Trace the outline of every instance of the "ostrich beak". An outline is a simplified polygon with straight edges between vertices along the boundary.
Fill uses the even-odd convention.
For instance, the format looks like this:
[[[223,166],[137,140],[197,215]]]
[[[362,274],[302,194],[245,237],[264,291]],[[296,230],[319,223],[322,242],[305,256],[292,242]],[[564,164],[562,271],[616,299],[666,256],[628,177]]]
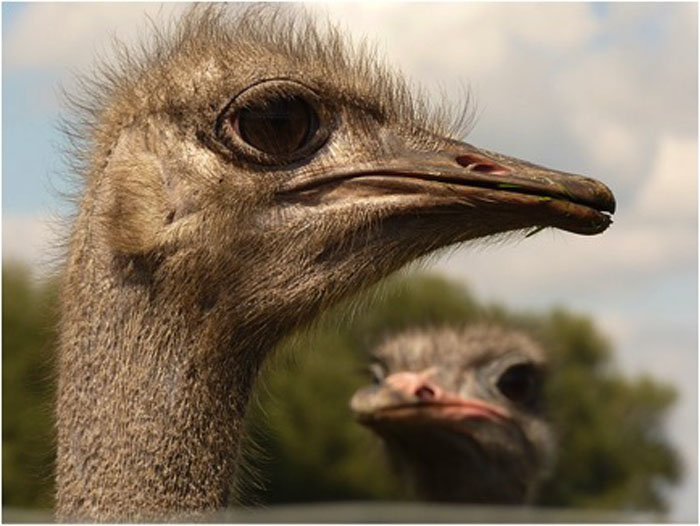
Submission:
[[[370,163],[361,163],[334,169],[332,173],[305,175],[289,180],[279,195],[297,202],[314,203],[346,200],[349,196],[367,198],[392,196],[410,201],[409,212],[423,213],[453,211],[467,207],[486,213],[498,214],[511,228],[540,227],[554,227],[580,234],[589,235],[601,233],[612,223],[611,215],[615,210],[615,198],[607,186],[591,178],[541,167],[522,160],[477,148],[467,143],[449,141],[441,151],[425,153],[394,146],[391,154]]]
[[[352,399],[350,405],[358,421],[369,426],[386,423],[437,424],[453,424],[476,419],[481,420],[506,421],[511,418],[510,412],[503,407],[477,398],[467,397],[446,390],[430,380],[426,373],[408,372],[400,372],[389,375],[380,386],[372,386],[359,390]]]

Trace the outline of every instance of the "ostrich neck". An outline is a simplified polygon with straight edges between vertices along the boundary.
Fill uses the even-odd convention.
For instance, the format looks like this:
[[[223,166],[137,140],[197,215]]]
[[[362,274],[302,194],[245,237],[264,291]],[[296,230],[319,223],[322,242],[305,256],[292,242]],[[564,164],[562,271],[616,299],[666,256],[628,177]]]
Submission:
[[[148,264],[137,259],[127,262],[120,273],[85,250],[73,255],[63,285],[57,416],[58,438],[57,479],[57,511],[58,519],[133,520],[193,515],[225,506],[230,501],[247,403],[260,364],[269,347],[277,341],[275,334],[263,339],[267,347],[251,343],[250,328],[223,323],[216,309],[178,294],[178,280],[164,281],[160,287],[154,282]]]
[[[409,482],[417,496],[428,501],[488,504],[523,504],[526,500],[528,485],[527,462],[507,451],[492,452],[468,438],[446,431],[431,429],[423,430],[419,428],[385,435],[387,450],[395,469]]]

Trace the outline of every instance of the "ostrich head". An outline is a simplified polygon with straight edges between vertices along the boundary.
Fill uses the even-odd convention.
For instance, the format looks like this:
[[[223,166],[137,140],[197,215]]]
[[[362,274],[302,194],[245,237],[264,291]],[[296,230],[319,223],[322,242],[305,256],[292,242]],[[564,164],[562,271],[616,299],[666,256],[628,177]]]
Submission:
[[[273,9],[251,8],[233,20],[221,9],[195,9],[180,23],[173,38],[159,40],[143,59],[125,58],[123,72],[108,74],[109,84],[93,101],[93,153],[82,215],[93,224],[91,236],[125,280],[158,284],[158,275],[168,277],[188,310],[218,312],[222,317],[246,322],[249,332],[274,318],[281,329],[312,317],[325,306],[433,250],[463,241],[513,230],[554,227],[582,234],[598,234],[607,228],[615,205],[612,194],[603,184],[585,177],[559,172],[475,147],[450,137],[449,125],[412,96],[401,78],[360,53],[354,53],[333,29],[322,35],[306,20],[286,18]]]
[[[545,362],[544,352],[525,335],[490,326],[476,326],[460,330],[446,329],[405,332],[387,341],[373,352],[374,385],[358,389],[351,401],[351,406],[358,420],[382,437],[391,460],[399,470],[405,473],[420,496],[429,500],[505,504],[523,503],[531,498],[553,455],[552,433],[543,415],[541,392]]]

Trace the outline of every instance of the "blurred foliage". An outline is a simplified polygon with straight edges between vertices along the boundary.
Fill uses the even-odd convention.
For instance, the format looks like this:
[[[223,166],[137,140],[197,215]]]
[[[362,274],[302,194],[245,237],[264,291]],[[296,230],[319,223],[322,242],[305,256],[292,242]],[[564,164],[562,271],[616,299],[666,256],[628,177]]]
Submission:
[[[56,288],[53,283],[37,286],[32,283],[28,270],[21,266],[3,264],[2,276],[2,493],[3,505],[31,508],[51,508],[53,501],[53,412],[52,346],[56,336],[52,317],[56,311]]]
[[[248,461],[259,474],[260,488],[247,484],[253,502],[269,504],[291,502],[391,499],[404,499],[407,493],[385,464],[380,444],[371,433],[354,422],[347,405],[354,390],[369,380],[364,371],[367,350],[386,336],[406,327],[491,321],[528,331],[548,349],[553,367],[548,395],[550,413],[561,440],[558,464],[542,492],[541,504],[551,506],[621,509],[665,509],[664,489],[679,479],[679,458],[662,432],[663,420],[676,398],[673,388],[648,378],[626,379],[612,368],[612,349],[587,318],[558,309],[548,313],[514,313],[499,305],[479,305],[464,287],[434,276],[397,277],[365,297],[329,313],[311,330],[293,336],[267,363],[250,412]],[[52,404],[53,391],[52,366],[56,296],[53,282],[34,287],[26,271],[16,266],[3,267],[3,506],[44,509],[52,503]]]

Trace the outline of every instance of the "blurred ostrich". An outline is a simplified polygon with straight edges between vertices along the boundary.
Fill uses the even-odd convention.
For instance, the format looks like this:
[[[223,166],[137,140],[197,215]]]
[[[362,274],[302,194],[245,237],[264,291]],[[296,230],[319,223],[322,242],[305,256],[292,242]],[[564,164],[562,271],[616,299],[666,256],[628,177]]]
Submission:
[[[501,504],[520,504],[530,500],[551,462],[554,451],[552,433],[542,413],[541,391],[545,362],[544,351],[523,334],[492,326],[474,326],[459,330],[451,329],[411,330],[388,340],[374,351],[372,369],[375,384],[358,390],[351,400],[351,406],[358,420],[379,435],[394,467],[410,481],[418,496],[431,501]]]

